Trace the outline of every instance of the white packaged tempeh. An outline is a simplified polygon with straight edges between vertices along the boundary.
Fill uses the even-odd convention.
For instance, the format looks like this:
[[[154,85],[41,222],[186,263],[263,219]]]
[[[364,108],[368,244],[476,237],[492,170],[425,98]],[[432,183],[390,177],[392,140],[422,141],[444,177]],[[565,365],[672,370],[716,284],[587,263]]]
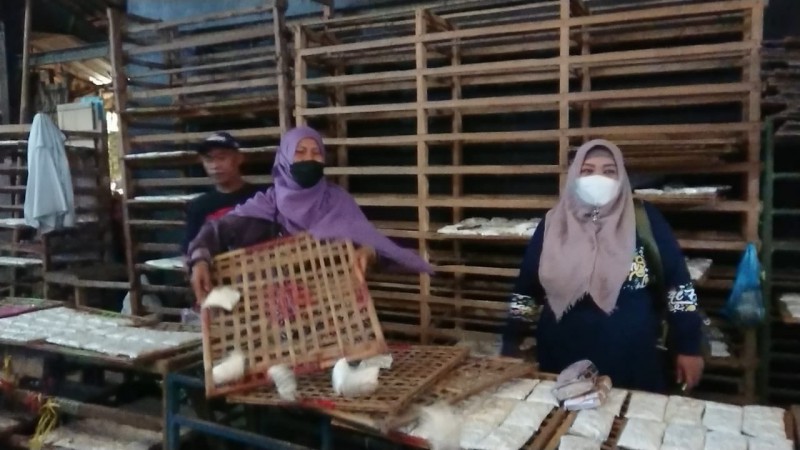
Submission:
[[[712,431],[706,434],[706,438],[704,450],[748,450],[748,442],[746,437],[742,435],[716,431]]]
[[[568,432],[570,434],[588,438],[601,443],[606,441],[612,429],[615,417],[614,413],[600,410],[581,410],[577,415]]]
[[[598,409],[613,413],[616,416],[620,416],[622,408],[626,399],[629,391],[621,389],[615,389],[617,388],[611,390],[606,400]]]
[[[743,422],[742,429],[743,433],[749,436],[770,439],[787,439],[784,419],[785,411],[779,408],[753,405],[743,407]]]
[[[512,425],[530,428],[535,431],[539,429],[542,423],[553,409],[554,406],[542,403],[519,401],[504,420],[503,425]]]
[[[533,435],[535,431],[528,428],[504,424],[494,430],[481,441],[475,450],[517,450],[523,447]]]
[[[752,437],[748,439],[749,444],[747,449],[752,450],[794,450],[795,446],[793,441],[786,439],[774,439],[754,438]]]
[[[642,392],[632,392],[628,408],[625,417],[630,418],[649,420],[659,422],[663,421],[667,403],[668,403],[668,397],[662,395]]]
[[[703,425],[709,430],[729,433],[734,434],[740,434],[742,429],[743,413],[743,409],[741,406],[712,402],[708,401],[705,405],[705,411],[703,417]]]
[[[701,425],[703,413],[706,404],[703,401],[687,397],[679,396],[670,396],[665,412],[664,422],[669,423],[677,423],[689,425]]]
[[[556,383],[552,381],[544,380],[538,383],[531,393],[525,400],[528,401],[543,403],[558,407],[559,403],[553,393],[553,389]]]
[[[706,431],[702,426],[696,425],[689,425],[673,422],[667,426],[664,435],[661,450],[703,450],[705,445]]]
[[[522,400],[526,398],[539,382],[539,380],[527,379],[515,379],[501,385],[493,395],[497,397],[518,400]]]
[[[570,435],[563,435],[560,439],[558,450],[601,450],[601,443],[582,437]]]
[[[618,448],[629,450],[659,450],[665,429],[666,425],[660,422],[632,418],[627,420],[618,443]]]
[[[469,422],[480,422],[488,424],[493,428],[499,426],[506,418],[513,409],[518,401],[507,399],[493,397],[489,397],[479,407],[474,409],[465,419]]]

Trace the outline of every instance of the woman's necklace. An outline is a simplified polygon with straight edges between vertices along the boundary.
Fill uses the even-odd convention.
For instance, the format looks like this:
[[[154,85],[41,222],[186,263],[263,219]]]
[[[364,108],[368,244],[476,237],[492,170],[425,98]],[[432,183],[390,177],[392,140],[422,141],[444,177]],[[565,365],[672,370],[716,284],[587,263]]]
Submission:
[[[599,210],[598,208],[594,208],[591,214],[591,219],[593,222],[597,222],[599,215]]]

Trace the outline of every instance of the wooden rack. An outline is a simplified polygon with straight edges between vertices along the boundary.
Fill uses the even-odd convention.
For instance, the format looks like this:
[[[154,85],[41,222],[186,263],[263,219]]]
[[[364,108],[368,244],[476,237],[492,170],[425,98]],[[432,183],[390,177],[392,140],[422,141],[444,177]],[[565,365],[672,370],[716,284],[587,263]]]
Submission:
[[[119,11],[108,9],[110,47],[116,110],[120,118],[124,173],[124,231],[133,313],[142,314],[140,302],[143,291],[187,295],[180,263],[167,267],[146,261],[179,256],[185,218],[182,211],[188,200],[200,190],[206,189],[212,184],[205,176],[189,171],[200,167],[193,149],[212,132],[226,129],[242,143],[251,165],[269,167],[280,135],[289,125],[291,103],[287,95],[289,83],[289,56],[286,51],[285,0],[275,0],[258,7],[144,25],[128,23]],[[140,274],[159,271],[164,280],[152,286],[141,286]],[[248,181],[263,185],[271,180],[267,175],[248,177]],[[178,272],[178,280],[170,284],[164,272]]]
[[[23,215],[27,177],[27,140],[31,125],[13,125],[0,127],[0,175],[8,176],[8,183],[4,183],[0,190],[6,197],[0,207],[0,211],[4,214],[0,220],[0,230],[4,243],[0,248],[3,261],[0,266],[11,268],[13,277],[6,293],[12,297],[19,294],[18,287],[24,287],[29,294],[42,295],[46,298],[50,295],[48,283],[44,281],[49,273],[83,264],[107,261],[110,256],[110,228],[108,216],[110,198],[108,178],[107,139],[105,121],[101,119],[99,131],[64,131],[68,138],[65,147],[73,179],[73,190],[76,206],[76,226],[42,235],[26,225]],[[27,273],[21,278],[16,278],[23,268]]]
[[[499,332],[526,238],[499,236],[454,236],[437,233],[438,228],[474,216],[524,218],[540,216],[555,203],[565,181],[570,151],[586,140],[600,136],[620,144],[632,173],[659,174],[734,186],[727,198],[708,203],[660,205],[675,229],[681,245],[689,255],[710,257],[722,265],[701,287],[704,306],[716,312],[729,291],[733,264],[748,241],[758,242],[760,81],[759,62],[763,8],[760,0],[695,3],[649,7],[625,6],[591,11],[591,2],[566,1],[516,2],[462,10],[412,9],[304,23],[295,32],[295,113],[297,121],[327,129],[327,144],[336,158],[326,172],[347,186],[367,213],[389,236],[415,243],[421,254],[437,265],[436,277],[374,276],[371,285],[385,331],[414,336],[423,341],[459,339],[465,331]],[[711,362],[723,372],[708,376],[728,386],[728,394],[751,400],[755,392],[756,335],[732,331],[736,357]]]

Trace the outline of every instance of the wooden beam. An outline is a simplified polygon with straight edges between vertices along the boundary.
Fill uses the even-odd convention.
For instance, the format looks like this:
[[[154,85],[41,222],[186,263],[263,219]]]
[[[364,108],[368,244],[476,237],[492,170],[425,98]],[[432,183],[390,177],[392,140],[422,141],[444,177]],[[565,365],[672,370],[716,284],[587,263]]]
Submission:
[[[7,66],[7,62],[6,43],[4,25],[2,21],[0,21],[0,124],[8,124],[11,120],[10,114],[9,91],[9,74]]]
[[[20,114],[19,123],[26,123],[30,122],[29,113],[30,115],[30,65],[31,45],[32,23],[32,8],[33,0],[26,0],[24,14],[23,49],[23,53],[21,71],[22,76],[21,85]]]

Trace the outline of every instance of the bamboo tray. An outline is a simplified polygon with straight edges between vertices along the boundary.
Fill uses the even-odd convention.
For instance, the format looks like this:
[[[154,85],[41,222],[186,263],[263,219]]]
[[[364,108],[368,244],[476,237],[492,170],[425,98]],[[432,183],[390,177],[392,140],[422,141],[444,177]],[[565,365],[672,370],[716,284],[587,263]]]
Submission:
[[[404,346],[392,348],[393,363],[391,369],[381,371],[378,390],[370,396],[354,398],[345,398],[337,396],[332,390],[330,373],[318,372],[298,379],[298,404],[315,409],[390,414],[399,412],[435,383],[439,381],[466,358],[468,349],[449,346]],[[256,392],[228,397],[228,402],[261,405],[279,405],[288,403],[280,398],[274,389],[263,389]]]
[[[299,376],[332,367],[342,357],[357,360],[387,352],[387,348],[371,297],[365,284],[357,279],[354,269],[354,245],[348,241],[317,241],[308,234],[301,234],[218,255],[214,261],[213,281],[216,286],[229,286],[239,291],[243,297],[230,312],[217,308],[203,309],[201,316],[206,394],[210,397],[271,385],[267,372],[270,367],[280,364],[289,364]],[[213,366],[237,349],[244,353],[246,360],[245,378],[237,382],[215,387],[212,375]]]

